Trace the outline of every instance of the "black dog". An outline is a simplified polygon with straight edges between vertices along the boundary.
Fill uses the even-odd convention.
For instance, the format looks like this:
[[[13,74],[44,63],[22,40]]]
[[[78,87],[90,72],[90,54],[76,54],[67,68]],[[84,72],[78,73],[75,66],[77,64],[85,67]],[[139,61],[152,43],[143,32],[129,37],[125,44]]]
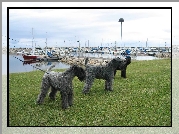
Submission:
[[[126,71],[127,67],[131,62],[131,57],[129,56],[124,59],[126,60],[122,60],[121,64],[114,70],[114,77],[116,74],[117,70],[121,70],[121,77],[126,78]]]

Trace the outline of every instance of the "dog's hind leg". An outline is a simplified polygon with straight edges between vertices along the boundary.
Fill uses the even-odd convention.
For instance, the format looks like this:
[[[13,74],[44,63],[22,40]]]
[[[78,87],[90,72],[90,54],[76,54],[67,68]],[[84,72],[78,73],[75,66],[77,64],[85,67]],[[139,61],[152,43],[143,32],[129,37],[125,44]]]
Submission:
[[[38,94],[37,104],[42,104],[44,100],[44,98],[45,98],[49,88],[51,87],[49,86],[45,86],[47,87],[41,87],[41,91],[39,95]]]
[[[57,91],[55,88],[51,87],[51,91],[49,95],[49,96],[51,100],[55,100],[55,98]]]
[[[73,104],[73,91],[72,88],[68,94],[68,102],[69,106],[72,106]]]

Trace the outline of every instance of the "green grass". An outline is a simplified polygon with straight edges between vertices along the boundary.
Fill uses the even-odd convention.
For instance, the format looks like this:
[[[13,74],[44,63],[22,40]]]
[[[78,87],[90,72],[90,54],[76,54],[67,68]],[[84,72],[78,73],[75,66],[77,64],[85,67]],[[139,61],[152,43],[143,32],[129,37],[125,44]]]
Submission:
[[[36,71],[24,73],[13,73],[9,75],[9,125],[12,126],[171,126],[171,59],[161,59],[163,60],[139,61],[135,61],[130,64],[127,69],[127,78],[125,79],[120,77],[120,71],[117,71],[117,75],[115,77],[113,88],[113,92],[106,92],[104,89],[104,80],[96,79],[88,95],[82,95],[82,90],[85,82],[81,82],[75,77],[73,81],[74,91],[74,105],[66,110],[61,110],[61,103],[60,94],[58,93],[55,101],[52,101],[47,97],[42,105],[36,105],[36,100],[40,90],[41,80],[44,73],[40,71]]]

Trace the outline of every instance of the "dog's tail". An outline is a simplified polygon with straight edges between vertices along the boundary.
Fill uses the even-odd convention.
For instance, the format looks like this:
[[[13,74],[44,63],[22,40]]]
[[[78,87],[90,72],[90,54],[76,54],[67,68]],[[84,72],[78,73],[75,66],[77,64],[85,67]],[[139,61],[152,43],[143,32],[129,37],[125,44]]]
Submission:
[[[85,66],[86,66],[89,60],[88,56],[86,59],[85,57]]]
[[[53,65],[49,67],[46,72],[47,72],[47,73],[51,71],[53,67],[54,69],[55,65]]]

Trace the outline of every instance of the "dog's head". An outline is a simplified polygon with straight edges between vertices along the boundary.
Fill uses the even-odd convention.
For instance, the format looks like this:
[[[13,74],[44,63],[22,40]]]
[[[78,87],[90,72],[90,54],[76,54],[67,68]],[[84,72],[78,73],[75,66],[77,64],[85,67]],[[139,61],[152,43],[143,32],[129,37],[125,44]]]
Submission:
[[[85,71],[83,68],[76,65],[73,65],[72,67],[74,71],[75,75],[76,76],[77,76],[80,81],[84,81],[86,76]]]
[[[114,69],[118,67],[122,62],[122,61],[118,56],[117,58],[113,58],[108,64],[108,65],[113,67]]]
[[[131,62],[131,57],[129,56],[130,57],[126,57],[125,60],[122,60],[122,58],[120,63],[119,61],[119,64],[116,69],[119,70],[127,69],[126,68]]]
[[[126,65],[129,65],[131,62],[131,58],[132,57],[128,56],[124,59],[126,59]]]

